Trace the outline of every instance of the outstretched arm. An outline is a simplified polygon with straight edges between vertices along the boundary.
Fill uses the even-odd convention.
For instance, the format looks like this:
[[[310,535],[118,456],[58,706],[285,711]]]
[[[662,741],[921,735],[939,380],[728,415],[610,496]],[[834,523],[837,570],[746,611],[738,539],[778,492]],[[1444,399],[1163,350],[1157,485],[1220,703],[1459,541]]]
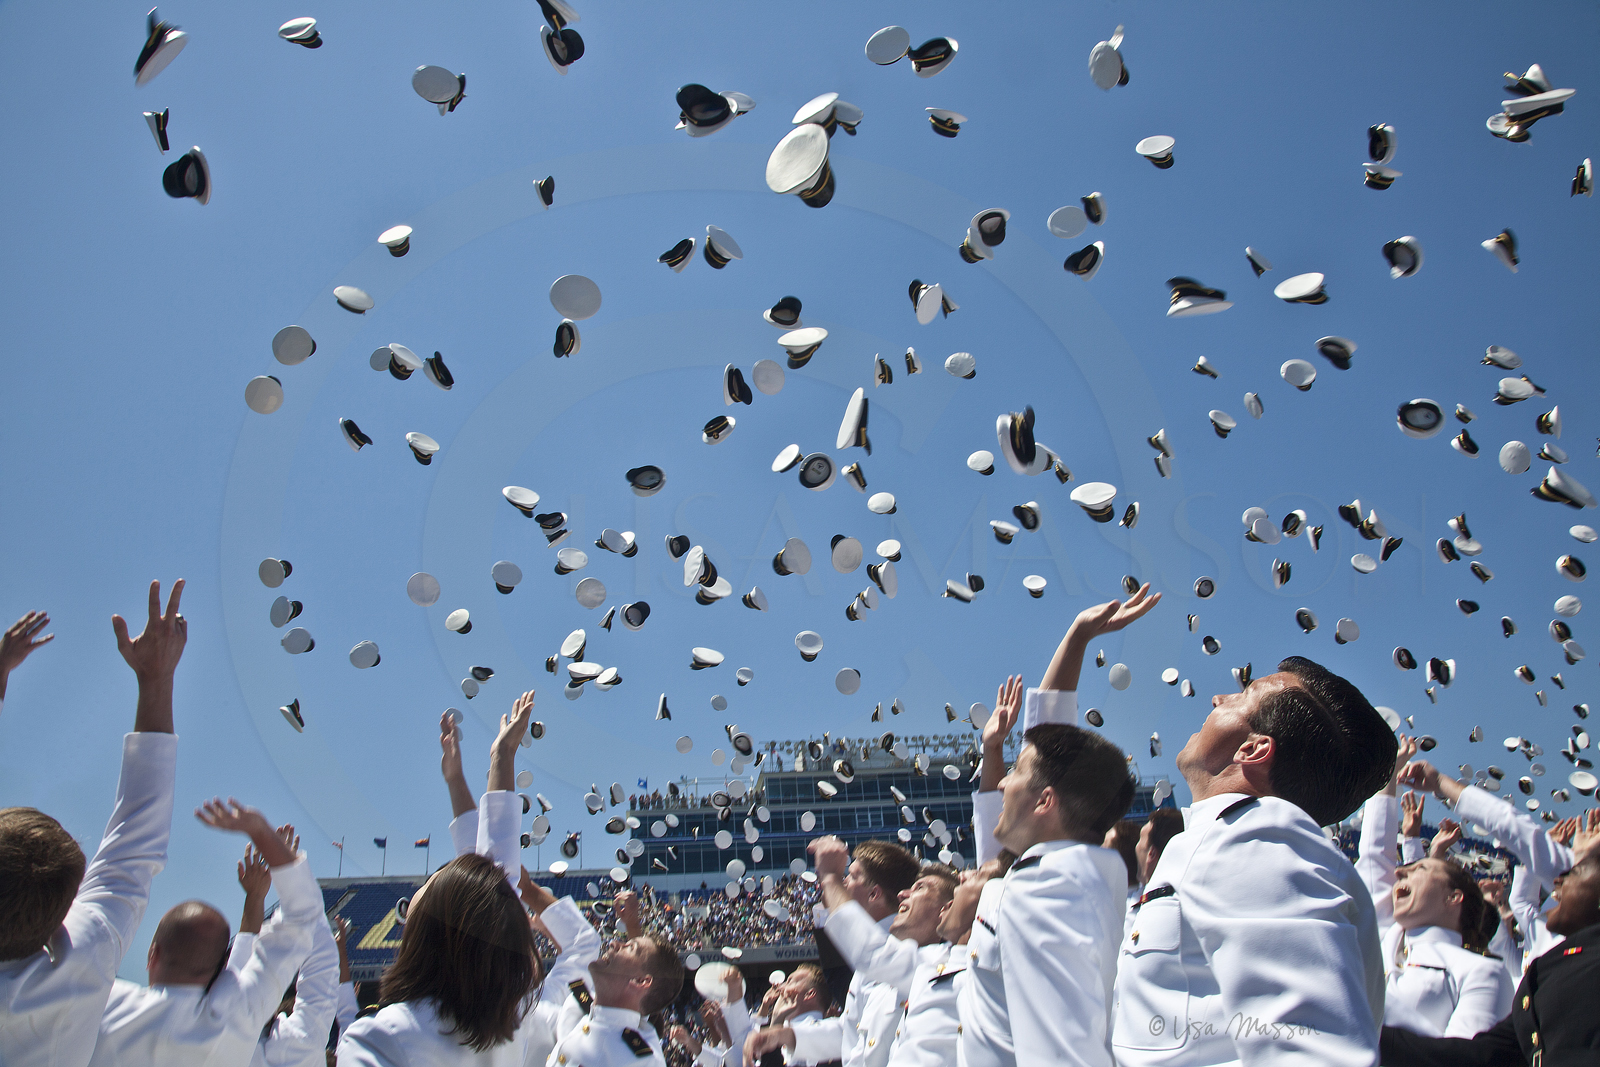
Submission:
[[[246,896],[238,930],[240,934],[258,935],[264,921],[264,904],[271,882],[270,871],[265,861],[252,846],[248,846],[245,855],[238,865],[238,880]]]
[[[1040,688],[1046,690],[1076,691],[1084,655],[1090,641],[1103,634],[1118,631],[1144,615],[1160,602],[1162,593],[1150,594],[1150,586],[1147,582],[1125,602],[1115,600],[1086,609],[1077,616],[1060,643],[1040,683]]]
[[[514,791],[515,754],[528,725],[534,704],[534,692],[529,690],[516,699],[510,715],[502,715],[500,731],[491,746],[488,791],[482,796],[476,851],[495,860],[514,886],[520,865],[520,835],[521,803]]]

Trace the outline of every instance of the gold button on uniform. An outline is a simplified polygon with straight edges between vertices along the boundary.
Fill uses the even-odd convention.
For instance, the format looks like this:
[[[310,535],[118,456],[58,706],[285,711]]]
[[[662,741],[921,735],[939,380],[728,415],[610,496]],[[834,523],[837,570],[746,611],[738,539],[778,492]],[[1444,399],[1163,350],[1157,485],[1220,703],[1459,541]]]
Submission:
[[[1521,1006],[1524,1011],[1528,1010],[1530,1005],[1530,998],[1528,995],[1524,995]]]

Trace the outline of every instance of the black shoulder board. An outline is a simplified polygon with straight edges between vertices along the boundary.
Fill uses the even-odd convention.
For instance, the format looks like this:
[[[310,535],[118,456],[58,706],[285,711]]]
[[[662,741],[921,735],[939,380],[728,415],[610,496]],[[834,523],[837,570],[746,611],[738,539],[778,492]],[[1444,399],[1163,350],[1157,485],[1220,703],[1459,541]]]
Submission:
[[[952,981],[959,974],[965,969],[954,969],[945,971],[932,977],[929,981],[930,986],[938,986],[948,981]]]
[[[1008,873],[1018,872],[1039,864],[1042,862],[1042,854],[1036,854],[1036,855],[1020,859],[1014,862]]]
[[[640,1033],[632,1029],[625,1028],[621,1032],[623,1041],[636,1057],[645,1057],[653,1055],[653,1050]]]
[[[577,1002],[581,1010],[587,1013],[590,1009],[592,1002],[592,997],[586,985],[580,978],[569,983],[569,988],[572,996]]]
[[[1219,820],[1224,818],[1259,802],[1259,798],[1255,797],[1245,797],[1229,805],[1220,812],[1217,817]]]

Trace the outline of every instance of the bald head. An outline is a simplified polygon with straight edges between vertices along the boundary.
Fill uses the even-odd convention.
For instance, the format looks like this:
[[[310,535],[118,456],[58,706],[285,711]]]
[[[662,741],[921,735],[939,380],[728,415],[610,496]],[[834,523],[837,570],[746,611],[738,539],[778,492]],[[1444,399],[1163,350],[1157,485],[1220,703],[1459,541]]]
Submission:
[[[147,961],[150,985],[208,985],[219,972],[226,958],[231,930],[228,922],[216,909],[201,901],[186,901],[175,906],[163,916],[152,939]]]

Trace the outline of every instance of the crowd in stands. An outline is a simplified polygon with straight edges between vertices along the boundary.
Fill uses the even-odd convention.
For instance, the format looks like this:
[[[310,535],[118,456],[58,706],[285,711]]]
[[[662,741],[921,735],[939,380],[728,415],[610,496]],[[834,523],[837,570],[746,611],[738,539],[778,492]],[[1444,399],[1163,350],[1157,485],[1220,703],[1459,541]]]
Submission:
[[[176,759],[172,684],[188,636],[178,581],[164,610],[154,582],[142,634],[113,615],[116,642],[139,687],[108,830],[90,858],[48,813],[21,807],[0,808],[0,1064],[117,1067],[341,1064],[350,1067],[652,1063],[713,1067],[1072,1064],[1087,1067],[1216,1064],[1592,1064],[1600,1048],[1600,807],[1544,826],[1493,793],[1441,773],[1346,680],[1301,657],[1212,701],[1211,713],[1177,758],[1193,803],[1126,821],[1135,789],[1124,754],[1101,734],[1075,726],[1077,679],[1090,641],[1135,622],[1161,600],[1147,587],[1078,615],[1034,689],[1008,677],[984,728],[972,828],[978,856],[965,870],[922,861],[895,841],[812,840],[813,869],[732,898],[708,888],[665,899],[646,887],[623,889],[604,901],[558,897],[520,866],[522,803],[514,787],[516,753],[531,721],[534,693],[518,696],[491,745],[485,792],[467,786],[456,722],[440,717],[440,755],[456,855],[397,907],[402,942],[368,1009],[356,1010],[343,923],[334,930],[295,832],[235,799],[206,801],[194,814],[203,824],[250,840],[237,872],[246,899],[236,935],[222,909],[198,900],[175,905],[155,925],[143,985],[115,978],[167,855]],[[808,962],[776,974],[757,996],[723,947],[802,940],[811,931],[849,977]],[[0,711],[9,674],[49,640],[47,615],[30,613],[0,636]],[[1471,826],[1515,861],[1509,884],[1461,840]],[[1352,862],[1324,830],[1361,811]],[[1429,798],[1449,811],[1429,838],[1421,818]],[[263,915],[269,886],[280,906]]]

